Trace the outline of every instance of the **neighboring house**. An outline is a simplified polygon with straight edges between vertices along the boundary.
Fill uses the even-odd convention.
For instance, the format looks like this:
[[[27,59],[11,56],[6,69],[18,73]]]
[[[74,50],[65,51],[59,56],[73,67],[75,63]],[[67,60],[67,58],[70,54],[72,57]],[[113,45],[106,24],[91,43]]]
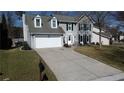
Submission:
[[[120,35],[120,36],[119,40],[122,41],[124,41],[124,33],[123,31]]]
[[[120,35],[120,40],[124,40],[124,35]]]
[[[114,43],[118,43],[122,41],[124,41],[124,32],[116,32],[115,34],[111,34],[112,36],[112,40]]]
[[[26,15],[24,13],[22,18],[23,20],[23,27],[24,41],[26,41],[32,49],[33,48],[46,48],[57,47],[61,47],[65,44],[72,45],[80,45],[93,43],[97,44],[95,43],[99,42],[99,29],[93,25],[93,23],[91,19],[87,16],[74,17],[70,16],[56,15],[49,16],[31,15]],[[109,45],[110,36],[106,35],[104,31],[103,30],[101,35],[102,37],[102,44],[105,45]]]

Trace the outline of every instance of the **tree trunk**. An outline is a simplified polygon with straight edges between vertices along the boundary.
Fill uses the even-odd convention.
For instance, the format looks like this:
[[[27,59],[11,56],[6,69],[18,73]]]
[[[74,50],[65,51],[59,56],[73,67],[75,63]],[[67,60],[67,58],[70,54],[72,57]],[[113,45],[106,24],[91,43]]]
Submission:
[[[99,47],[101,48],[102,47],[101,36],[101,28],[99,28]]]

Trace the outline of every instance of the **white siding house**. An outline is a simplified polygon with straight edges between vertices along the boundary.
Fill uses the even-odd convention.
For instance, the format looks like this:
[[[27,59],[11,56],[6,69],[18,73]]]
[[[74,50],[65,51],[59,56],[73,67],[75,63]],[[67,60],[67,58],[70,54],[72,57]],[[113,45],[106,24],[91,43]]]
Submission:
[[[72,45],[85,44],[91,44],[92,42],[96,43],[99,42],[99,29],[94,26],[92,21],[87,16],[75,17],[66,16],[58,15],[49,16],[31,15],[27,15],[23,14],[22,19],[23,23],[23,27],[24,41],[26,41],[31,48],[44,48],[59,47],[63,47],[64,44]],[[105,45],[109,45],[109,36],[101,35],[102,44]],[[102,32],[103,33],[104,33],[103,29]]]
[[[95,33],[92,33],[92,39],[91,39],[93,43],[94,41],[95,45],[98,41],[99,44],[99,36],[98,32],[99,34],[99,29],[95,27],[93,27],[93,32]],[[109,45],[110,41],[110,37],[106,35],[105,37],[105,35],[101,35],[101,39],[102,45]],[[102,33],[104,33],[103,29],[101,32]]]
[[[99,35],[94,33],[92,33],[91,43],[92,42],[96,43],[94,44],[99,43]],[[109,38],[103,37],[102,35],[101,39],[102,45],[109,45]]]
[[[124,40],[124,35],[120,35],[120,40]]]

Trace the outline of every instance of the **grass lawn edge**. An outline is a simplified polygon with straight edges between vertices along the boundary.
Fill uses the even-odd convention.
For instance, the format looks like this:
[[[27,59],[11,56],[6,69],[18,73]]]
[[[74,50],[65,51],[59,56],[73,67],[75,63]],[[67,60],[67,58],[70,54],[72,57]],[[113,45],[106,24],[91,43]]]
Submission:
[[[38,57],[39,55],[39,59],[41,62],[45,67],[45,71],[44,72],[47,76],[48,77],[48,81],[57,81],[57,79],[54,73],[50,68],[39,54],[34,50],[34,52],[35,52]]]

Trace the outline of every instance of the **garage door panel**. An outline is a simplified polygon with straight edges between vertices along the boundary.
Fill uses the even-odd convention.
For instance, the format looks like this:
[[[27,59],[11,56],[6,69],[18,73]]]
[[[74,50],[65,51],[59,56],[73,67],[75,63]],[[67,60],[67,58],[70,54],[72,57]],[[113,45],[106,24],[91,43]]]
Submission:
[[[36,48],[45,48],[58,47],[62,47],[62,44],[61,37],[57,37],[53,38],[49,37],[50,38],[45,37],[47,38],[37,37],[36,36],[35,41]]]

